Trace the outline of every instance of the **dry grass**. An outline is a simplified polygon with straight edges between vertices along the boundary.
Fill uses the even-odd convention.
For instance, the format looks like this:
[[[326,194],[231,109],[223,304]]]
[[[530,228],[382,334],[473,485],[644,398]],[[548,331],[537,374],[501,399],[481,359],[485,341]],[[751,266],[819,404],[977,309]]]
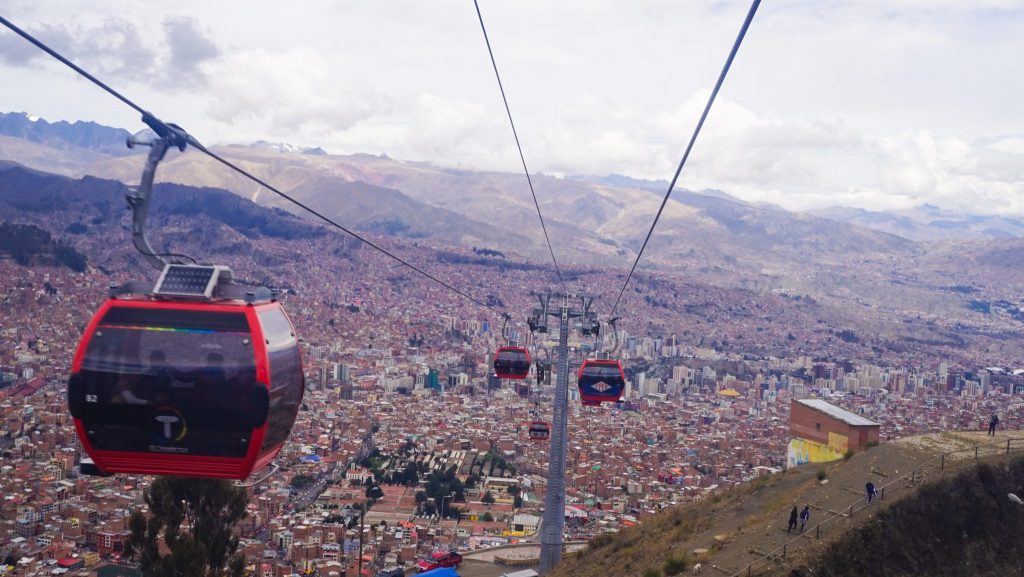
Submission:
[[[597,569],[601,575],[648,577],[674,574],[684,566],[679,574],[685,574],[694,559],[689,550],[681,549],[686,542],[711,529],[724,512],[737,507],[739,503],[777,483],[783,475],[761,477],[750,483],[698,502],[679,506],[669,509],[637,526],[629,528],[614,534],[610,533],[596,537],[581,558],[565,561],[552,573],[552,577],[578,577],[594,575]],[[786,506],[791,497],[772,495],[771,511]],[[702,560],[711,559],[721,547],[721,542],[708,546],[709,552],[701,556]],[[755,517],[760,517],[767,513],[758,513]]]

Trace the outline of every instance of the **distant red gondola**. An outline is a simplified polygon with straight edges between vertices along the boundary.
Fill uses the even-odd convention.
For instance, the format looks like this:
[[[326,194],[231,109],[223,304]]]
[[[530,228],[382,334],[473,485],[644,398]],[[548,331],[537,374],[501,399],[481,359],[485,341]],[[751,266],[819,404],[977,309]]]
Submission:
[[[606,402],[616,402],[620,400],[623,394],[625,386],[625,376],[620,362],[615,360],[587,360],[581,365],[578,375],[578,386],[581,398],[583,404],[593,406]]]
[[[88,325],[76,353],[68,389],[69,404],[80,442],[102,472],[115,472],[242,479],[274,458],[289,434],[303,396],[304,382],[297,339],[288,317],[278,302],[247,303],[240,300],[189,302],[144,297],[106,300]]]
[[[495,355],[493,367],[497,378],[514,379],[521,380],[526,378],[529,372],[531,361],[531,357],[529,351],[523,347],[506,346],[499,348]]]
[[[545,421],[536,420],[528,423],[527,430],[529,439],[535,441],[543,441],[549,439],[550,435],[551,427],[549,423]]]

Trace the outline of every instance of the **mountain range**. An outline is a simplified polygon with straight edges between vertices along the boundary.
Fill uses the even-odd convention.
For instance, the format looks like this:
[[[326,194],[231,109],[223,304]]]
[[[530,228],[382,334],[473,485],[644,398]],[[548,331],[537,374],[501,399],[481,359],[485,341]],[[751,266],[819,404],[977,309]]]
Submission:
[[[126,147],[126,140],[132,135],[127,130],[105,126],[89,121],[77,121],[73,123],[62,121],[51,123],[43,119],[22,112],[20,113],[0,113],[0,135],[11,137],[37,143],[73,154],[82,154],[92,157],[88,152],[112,156],[126,156],[134,152]]]
[[[833,218],[742,201],[723,192],[677,189],[667,204],[639,269],[669,273],[700,283],[798,297],[805,295],[834,308],[832,313],[857,324],[869,317],[875,319],[863,329],[960,347],[964,326],[992,335],[996,343],[1019,328],[1015,319],[1024,305],[1015,287],[1024,281],[1020,257],[1024,257],[1024,240],[1016,237],[1024,227],[1010,219],[964,218],[926,206],[920,213],[891,216],[857,210],[823,212]],[[351,230],[407,239],[447,250],[452,246],[497,251],[512,258],[537,262],[546,270],[538,273],[554,281],[549,254],[525,177],[521,174],[456,169],[368,154],[338,155],[267,143],[212,147],[219,154]],[[569,271],[591,267],[626,273],[643,241],[667,183],[620,176],[559,178],[538,173],[533,181],[558,263]],[[107,153],[113,142],[129,133],[86,123],[51,123],[6,115],[0,126],[19,127],[14,136],[0,136],[0,158],[40,170],[75,177],[90,175],[128,183],[138,182],[142,166],[141,156]],[[223,189],[263,206],[309,216],[273,192],[229,170],[197,150],[171,151],[158,170],[158,180],[208,189]],[[965,236],[1000,236],[996,238],[915,241],[906,236],[937,236],[931,230],[962,231]],[[889,233],[859,225],[868,221],[888,225]],[[40,136],[30,137],[24,126],[38,126]]]
[[[235,145],[216,147],[215,151],[350,228],[523,254],[534,259],[550,258],[524,175],[495,172],[459,170],[362,154],[340,156],[261,142],[251,146]],[[787,287],[805,261],[834,262],[911,251],[914,244],[898,237],[805,214],[746,203],[718,192],[699,193],[678,188],[668,203],[646,253],[643,265],[701,276],[725,284],[737,284],[737,277],[762,276],[766,287]],[[567,179],[538,174],[533,182],[557,258],[567,263],[627,266],[633,261],[660,203],[662,183],[617,176]],[[129,133],[85,123],[49,123],[10,113],[0,123],[2,157],[33,168],[75,176],[89,175],[136,183],[141,173],[139,157],[110,153],[115,141],[122,141]],[[159,179],[193,186],[223,188],[267,206],[293,208],[269,191],[229,171],[202,153],[173,154],[160,166]],[[82,132],[87,128],[94,131],[87,139]]]
[[[1017,238],[1024,236],[1024,220],[1016,218],[986,215],[970,215],[942,209],[933,205],[925,204],[911,209],[883,212],[847,207],[831,207],[810,211],[809,214],[888,233],[912,240],[921,241],[960,239]]]

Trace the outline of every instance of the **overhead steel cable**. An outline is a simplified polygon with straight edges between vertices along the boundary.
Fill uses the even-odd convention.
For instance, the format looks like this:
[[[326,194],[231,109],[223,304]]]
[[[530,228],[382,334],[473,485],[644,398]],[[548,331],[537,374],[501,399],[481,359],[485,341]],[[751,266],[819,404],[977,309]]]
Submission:
[[[309,206],[283,192],[208,149],[192,136],[176,125],[165,123],[118,92],[14,24],[0,15],[0,23],[98,86],[142,115],[143,121],[160,136],[174,138],[174,144],[183,151],[187,143],[243,176],[265,187],[281,197],[308,212],[333,227],[349,235],[416,272],[468,300],[505,318],[509,316],[506,312],[498,309],[457,288],[342,225]]]
[[[558,279],[563,291],[568,292],[559,265],[557,261],[536,194],[513,119],[507,97],[505,93],[496,62],[479,6],[478,0],[473,0],[493,68],[495,73],[499,88],[511,127],[524,171],[548,248]]]
[[[505,312],[498,309],[457,288],[415,265],[389,251],[354,231],[338,223],[309,206],[281,191],[268,183],[244,170],[228,160],[209,150],[189,135],[188,140],[190,144],[220,163],[247,178],[257,183],[320,219],[330,225],[345,233],[429,279],[445,287],[455,293],[499,315],[508,316]]]
[[[650,239],[699,134],[720,89],[723,84],[734,59],[759,6],[761,0],[753,0],[752,4],[724,65],[718,77],[717,81],[691,137],[649,230],[633,264],[624,282],[609,316],[614,317],[623,295]]]

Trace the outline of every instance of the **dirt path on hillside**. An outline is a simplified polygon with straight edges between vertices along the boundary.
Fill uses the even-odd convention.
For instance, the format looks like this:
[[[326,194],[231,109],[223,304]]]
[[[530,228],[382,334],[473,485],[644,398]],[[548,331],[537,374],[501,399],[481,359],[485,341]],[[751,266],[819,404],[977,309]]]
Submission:
[[[991,438],[982,432],[949,432],[905,439],[877,446],[848,460],[827,464],[809,464],[789,470],[776,481],[743,496],[740,501],[716,510],[712,528],[676,545],[696,558],[704,557],[703,566],[719,577],[745,571],[746,566],[773,552],[780,558],[770,565],[780,569],[783,564],[781,547],[786,543],[787,564],[819,554],[832,540],[915,490],[920,484],[960,470],[974,459],[974,445],[993,443],[998,446],[978,452],[981,458],[1005,453],[1004,447],[1007,439],[1020,439],[1013,448],[1024,449],[1024,436],[1019,432],[1003,433]],[[801,509],[806,503],[811,506],[811,520],[803,537],[786,532],[790,510],[794,505]],[[867,508],[865,486],[869,481],[879,488],[889,487]],[[944,470],[939,471],[937,457],[944,452],[968,449],[957,455],[947,457]],[[914,470],[924,472],[914,474],[912,480],[900,478]],[[817,476],[824,469],[827,482],[819,482]],[[816,530],[815,525],[831,517],[836,517]],[[705,555],[693,555],[697,549],[709,549]],[[854,508],[852,519],[849,514],[852,504]]]

